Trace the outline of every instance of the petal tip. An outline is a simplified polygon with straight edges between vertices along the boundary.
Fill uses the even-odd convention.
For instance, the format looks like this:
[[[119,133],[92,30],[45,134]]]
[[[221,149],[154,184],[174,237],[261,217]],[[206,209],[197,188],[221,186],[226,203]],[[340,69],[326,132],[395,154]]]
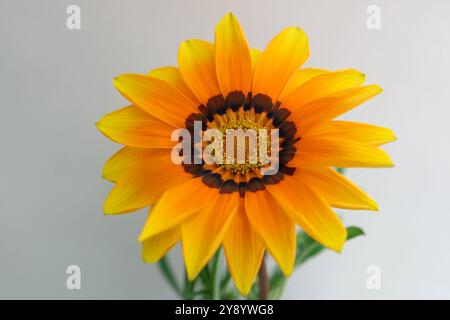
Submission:
[[[277,37],[283,35],[283,34],[286,35],[298,37],[306,37],[306,35],[305,31],[301,28],[297,26],[289,26],[291,27],[287,27],[280,32]]]
[[[342,231],[343,231],[339,236],[332,241],[331,240],[329,244],[327,247],[337,253],[342,253],[343,249],[347,239],[348,233],[347,234],[347,229],[344,227]]]
[[[293,267],[293,263],[292,266],[284,266],[283,268],[279,267],[282,269],[283,274],[287,277],[291,276],[293,272],[294,268]]]
[[[141,233],[141,235],[137,238],[137,242],[142,243],[147,237],[143,235],[143,233]]]
[[[141,258],[144,263],[154,263],[158,262],[161,258],[162,257],[156,257],[152,255],[149,256],[145,254],[145,251],[143,247],[142,249]]]
[[[162,232],[167,230],[168,229],[163,229],[156,227],[155,229],[155,223],[151,223],[155,220],[148,220],[141,233],[138,238],[138,241],[142,243],[143,242],[151,237],[156,235]]]
[[[112,79],[113,86],[118,90],[120,91],[124,81],[123,81],[125,77],[122,75],[118,76],[117,76]]]
[[[343,240],[339,241],[340,242],[332,245],[334,246],[329,248],[339,254],[342,253],[345,243],[347,236],[347,232],[345,232],[345,237],[344,235]]]
[[[117,86],[117,85],[120,81],[120,76],[117,76],[113,78],[112,81],[113,85],[116,86]]]
[[[232,27],[239,23],[236,17],[232,12],[227,12],[222,18],[217,25],[218,27],[222,25],[222,27],[229,27],[234,28]]]
[[[184,49],[188,47],[192,44],[193,41],[190,39],[186,40],[185,40],[180,43],[179,50],[180,52],[183,48]]]
[[[105,203],[103,207],[103,214],[106,215],[114,215],[115,213],[114,209],[113,211],[112,208],[110,206]]]
[[[379,94],[385,90],[379,86],[380,85],[375,84],[371,86],[373,87],[373,88],[377,95],[378,94]]]
[[[125,73],[127,74],[122,74],[117,76],[112,79],[112,82],[115,87],[117,87],[125,82],[130,80],[134,80],[133,77],[136,76],[146,76],[144,75],[137,74],[133,74]]]
[[[391,168],[395,167],[395,163],[389,158],[389,160],[386,164],[386,167]]]
[[[186,272],[189,282],[190,280],[191,282],[195,280],[200,271],[201,270],[195,270],[192,266],[188,266],[185,260],[185,264]]]
[[[229,12],[225,14],[223,18],[223,19],[227,18],[232,19],[236,19],[235,14],[234,16],[233,12]]]
[[[372,206],[373,211],[372,209],[372,211],[378,212],[379,210],[379,206],[374,200],[371,204]]]
[[[235,282],[235,285],[239,292],[243,297],[247,297],[251,290],[252,284],[249,285],[245,284],[239,284]]]
[[[295,32],[303,32],[303,29],[297,26],[290,26],[292,27],[287,27],[286,30],[287,30]]]
[[[341,254],[343,249],[343,245],[340,247],[335,248],[332,250],[339,254]]]
[[[394,142],[398,140],[397,135],[396,137],[395,133],[391,130],[389,128],[390,138],[388,142]]]
[[[150,225],[146,225],[139,236],[137,240],[138,242],[142,243],[149,238],[155,234],[154,230],[151,228],[152,224],[148,224]]]
[[[99,120],[99,121],[94,124],[94,125],[98,130],[102,132],[102,120]]]

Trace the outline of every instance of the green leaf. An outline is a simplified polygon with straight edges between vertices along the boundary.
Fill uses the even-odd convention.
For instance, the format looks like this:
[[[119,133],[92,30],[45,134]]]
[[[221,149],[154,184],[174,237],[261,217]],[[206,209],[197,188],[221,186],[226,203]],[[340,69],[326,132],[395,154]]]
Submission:
[[[295,261],[295,267],[306,261],[310,258],[316,255],[321,252],[324,248],[323,246],[314,240],[305,233],[302,232],[297,235],[297,253]]]
[[[297,254],[295,260],[294,266],[295,268],[304,263],[311,258],[317,255],[325,249],[324,247],[313,239],[303,232],[297,232]],[[285,286],[287,282],[286,278],[278,267],[272,274],[270,280],[270,288],[269,299],[279,299],[281,296]],[[360,227],[351,226],[347,228],[347,241],[364,234],[364,232]]]
[[[361,235],[365,235],[364,231],[360,228],[355,226],[351,226],[347,228],[347,241],[352,239]]]

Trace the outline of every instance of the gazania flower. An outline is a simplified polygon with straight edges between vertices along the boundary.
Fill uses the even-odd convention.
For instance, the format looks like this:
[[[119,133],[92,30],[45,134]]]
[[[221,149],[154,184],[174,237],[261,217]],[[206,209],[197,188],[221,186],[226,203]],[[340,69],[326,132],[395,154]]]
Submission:
[[[318,242],[335,251],[340,252],[346,239],[346,229],[332,208],[377,210],[377,204],[361,189],[332,168],[337,167],[388,167],[393,165],[389,157],[379,146],[395,139],[393,133],[387,128],[334,119],[381,92],[377,85],[363,85],[365,75],[355,70],[330,71],[301,67],[309,56],[308,40],[303,30],[295,27],[286,28],[273,38],[262,52],[250,48],[238,22],[232,14],[226,14],[216,27],[214,43],[200,40],[189,40],[181,43],[178,54],[178,67],[158,68],[145,75],[125,74],[114,79],[114,85],[131,104],[104,117],[96,126],[107,137],[125,146],[106,162],[102,176],[116,184],[104,203],[105,214],[127,213],[150,205],[150,213],[139,239],[143,245],[143,259],[148,262],[156,262],[180,240],[189,279],[194,279],[222,244],[235,285],[244,296],[249,292],[266,250],[275,259],[284,274],[289,275],[293,269],[296,246],[296,225],[301,228]],[[172,148],[179,142],[170,140],[172,132],[179,127],[191,130],[194,120],[202,122],[203,128],[280,129],[279,172],[274,175],[261,175],[260,166],[247,163],[229,166],[202,163],[178,165],[171,161]]]

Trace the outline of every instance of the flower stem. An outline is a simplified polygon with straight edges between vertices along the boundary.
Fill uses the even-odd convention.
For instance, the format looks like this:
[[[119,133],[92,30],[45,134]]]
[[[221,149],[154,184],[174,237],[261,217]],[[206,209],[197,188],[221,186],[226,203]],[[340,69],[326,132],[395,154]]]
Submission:
[[[172,271],[169,263],[166,257],[162,257],[159,262],[158,264],[161,271],[163,275],[171,286],[175,290],[177,294],[182,296],[182,294],[179,286]]]
[[[260,290],[259,296],[260,300],[266,300],[268,299],[269,289],[269,282],[266,265],[265,258],[264,256],[258,273],[259,280]]]
[[[190,300],[194,299],[195,296],[194,293],[195,280],[191,282],[188,277],[186,270],[185,272],[184,287],[183,291],[182,296],[184,299]]]
[[[219,300],[220,298],[220,280],[218,276],[218,272],[220,257],[220,248],[216,253],[214,257],[212,262],[211,281],[211,299],[214,300]]]

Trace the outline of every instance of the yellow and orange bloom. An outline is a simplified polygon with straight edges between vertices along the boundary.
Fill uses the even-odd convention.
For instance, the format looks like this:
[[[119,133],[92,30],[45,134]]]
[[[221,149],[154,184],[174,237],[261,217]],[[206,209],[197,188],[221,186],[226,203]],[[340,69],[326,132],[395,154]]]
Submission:
[[[150,206],[150,213],[139,239],[143,246],[143,260],[156,263],[172,246],[181,241],[188,278],[194,279],[219,248],[223,245],[229,268],[237,288],[244,296],[250,291],[266,249],[287,276],[292,272],[295,258],[297,225],[317,241],[335,251],[340,252],[346,239],[346,229],[332,208],[377,210],[377,204],[361,189],[336,171],[333,167],[389,167],[394,165],[389,157],[379,146],[396,139],[388,128],[334,119],[383,91],[376,85],[363,85],[365,75],[356,70],[331,71],[301,67],[309,56],[308,40],[303,30],[295,27],[286,28],[273,39],[262,52],[250,48],[239,23],[232,14],[226,14],[216,27],[214,43],[200,40],[189,40],[181,43],[178,54],[178,67],[162,67],[144,75],[124,74],[114,79],[114,85],[132,104],[105,116],[97,124],[98,129],[109,138],[125,146],[106,162],[103,173],[104,178],[116,183],[103,205],[106,214],[126,213]],[[261,166],[245,164],[229,166],[202,163],[177,165],[171,161],[171,152],[177,141],[170,140],[173,130],[180,128],[192,129],[193,121],[201,121],[204,128],[280,129],[279,173],[269,176],[261,175]]]

